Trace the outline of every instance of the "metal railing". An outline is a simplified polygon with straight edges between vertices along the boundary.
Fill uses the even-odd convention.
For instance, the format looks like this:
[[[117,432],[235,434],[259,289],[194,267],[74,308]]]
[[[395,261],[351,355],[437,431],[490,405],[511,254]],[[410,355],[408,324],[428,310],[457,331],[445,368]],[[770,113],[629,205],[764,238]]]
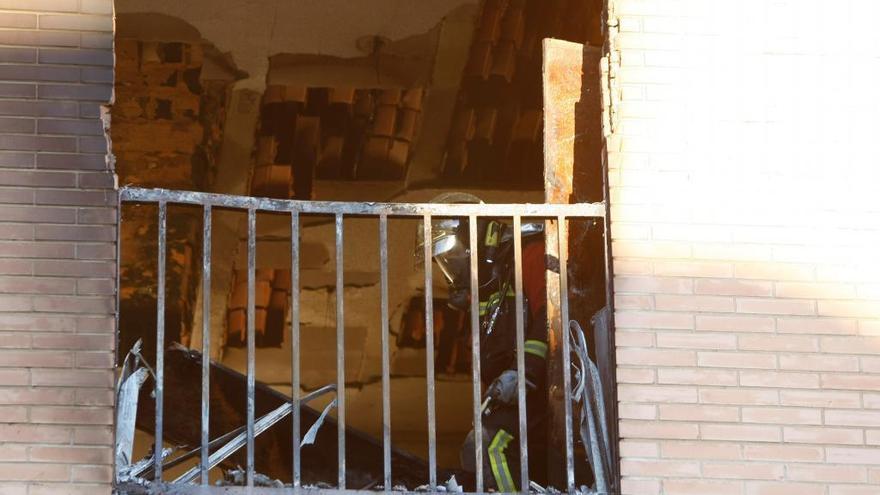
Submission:
[[[300,421],[301,392],[300,349],[299,239],[301,215],[329,215],[335,217],[337,418],[338,426],[338,490],[346,490],[345,393],[343,228],[345,217],[377,217],[379,239],[382,383],[383,476],[385,491],[392,487],[391,464],[391,444],[388,283],[388,217],[418,218],[423,222],[424,248],[425,308],[429,490],[438,491],[436,434],[432,257],[432,217],[456,217],[469,220],[470,258],[472,363],[473,417],[475,440],[476,492],[484,492],[482,437],[478,290],[477,221],[482,218],[512,218],[513,232],[520,232],[523,217],[558,222],[557,236],[561,287],[566,288],[567,243],[566,222],[572,218],[605,218],[605,206],[600,203],[568,204],[469,204],[341,202],[284,200],[194,192],[126,187],[119,191],[119,203],[152,203],[158,205],[158,238],[157,347],[155,363],[155,444],[160,452],[163,444],[165,305],[165,289],[167,208],[169,204],[199,205],[203,208],[204,234],[202,282],[204,288],[211,288],[212,207],[247,210],[247,416],[244,445],[246,449],[246,486],[254,486],[254,438],[259,433],[255,428],[255,328],[256,214],[260,212],[288,213],[290,217],[291,241],[291,400],[288,410],[292,416],[293,488],[301,488]],[[519,426],[521,489],[529,492],[528,453],[523,306],[522,240],[520,235],[514,235],[515,285]],[[216,444],[210,440],[209,422],[210,330],[210,290],[204,290],[201,373],[201,441],[198,470],[202,487],[208,484],[208,471],[216,463],[208,449]],[[567,491],[574,491],[572,407],[565,400]],[[163,486],[163,455],[153,455],[154,481]],[[568,294],[562,289],[560,303],[563,323],[568,321]],[[565,363],[569,358],[569,338],[562,338]],[[571,397],[571,384],[568,375],[564,385],[566,398]],[[197,478],[193,473],[186,480]]]

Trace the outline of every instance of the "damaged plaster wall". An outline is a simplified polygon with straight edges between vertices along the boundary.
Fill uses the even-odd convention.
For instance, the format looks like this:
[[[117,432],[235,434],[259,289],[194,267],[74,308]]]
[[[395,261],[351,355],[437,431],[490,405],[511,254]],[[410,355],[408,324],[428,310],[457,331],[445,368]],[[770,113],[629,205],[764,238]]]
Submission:
[[[221,52],[229,53],[235,66],[247,73],[249,77],[239,83],[238,88],[248,88],[260,91],[265,87],[270,57],[276,54],[309,54],[343,58],[356,58],[371,53],[372,47],[363,40],[377,37],[387,40],[400,40],[428,32],[445,16],[460,6],[476,6],[476,0],[440,0],[420,3],[418,9],[413,9],[409,0],[369,0],[358,2],[343,0],[245,0],[189,0],[184,2],[177,0],[116,0],[117,14],[153,12],[165,14],[185,21],[193,26],[204,38],[212,41]]]

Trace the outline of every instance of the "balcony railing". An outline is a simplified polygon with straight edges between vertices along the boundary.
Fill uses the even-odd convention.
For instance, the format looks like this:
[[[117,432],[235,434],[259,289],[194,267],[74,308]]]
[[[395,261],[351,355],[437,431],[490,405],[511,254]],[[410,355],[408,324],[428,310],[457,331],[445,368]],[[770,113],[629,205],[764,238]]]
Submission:
[[[438,492],[432,265],[432,217],[456,217],[468,220],[470,232],[470,256],[473,425],[476,439],[482,438],[479,326],[477,252],[477,221],[483,218],[511,219],[514,232],[519,232],[524,218],[553,222],[560,227],[554,230],[558,244],[561,321],[568,322],[566,222],[570,219],[605,218],[604,204],[464,204],[298,201],[155,189],[123,188],[119,193],[120,203],[150,203],[158,205],[157,310],[155,372],[155,444],[160,451],[164,437],[163,413],[165,406],[165,336],[167,217],[169,204],[198,205],[204,210],[202,287],[211,288],[212,208],[245,210],[247,215],[247,352],[246,423],[236,437],[232,432],[212,441],[209,427],[211,331],[210,290],[203,290],[201,377],[201,444],[198,451],[199,464],[177,480],[166,480],[163,475],[167,465],[162,455],[154,455],[151,461],[152,479],[139,484],[150,493],[212,493],[207,473],[231,450],[246,448],[245,485],[253,488],[255,476],[254,438],[285,415],[292,415],[292,477],[288,490],[306,491],[316,489],[302,485],[300,445],[301,405],[311,397],[300,394],[300,333],[299,246],[301,219],[303,215],[329,215],[335,219],[336,313],[336,385],[338,472],[336,490],[355,492],[346,486],[346,474],[345,331],[343,227],[346,219],[356,217],[378,217],[380,283],[382,398],[383,488],[388,491],[392,487],[389,342],[388,219],[400,217],[416,218],[423,222],[424,252],[426,375],[427,381],[428,490]],[[289,404],[261,418],[255,417],[255,303],[256,219],[258,211],[289,214],[291,238],[291,374],[292,394]],[[522,239],[514,234],[515,288],[518,387],[520,487],[526,492],[530,490],[529,480],[523,306]],[[565,374],[566,488],[575,493],[573,449],[575,437],[572,421],[572,384],[570,374]],[[484,492],[483,451],[475,441],[476,492]],[[570,369],[571,341],[562,337],[563,369]],[[592,383],[581,378],[592,376],[588,365],[582,362],[579,384],[597,393]],[[224,493],[242,493],[226,487]],[[596,450],[591,456],[604,456]]]

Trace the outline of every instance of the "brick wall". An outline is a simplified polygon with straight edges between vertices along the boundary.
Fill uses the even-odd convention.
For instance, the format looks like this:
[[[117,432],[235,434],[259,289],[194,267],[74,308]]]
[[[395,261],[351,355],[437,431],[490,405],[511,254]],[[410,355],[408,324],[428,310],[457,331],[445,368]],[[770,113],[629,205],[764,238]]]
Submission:
[[[0,388],[0,494],[109,493],[112,460],[113,376],[116,212],[113,174],[105,162],[106,144],[100,118],[100,106],[111,99],[113,72],[111,0],[0,0],[0,204]]]
[[[880,493],[880,260],[877,255],[880,221],[876,197],[880,143],[877,138],[880,73],[880,35],[873,24],[880,6],[873,1],[754,1],[612,0],[612,21],[617,21],[612,61],[613,133],[609,138],[623,491],[629,494],[866,495]]]

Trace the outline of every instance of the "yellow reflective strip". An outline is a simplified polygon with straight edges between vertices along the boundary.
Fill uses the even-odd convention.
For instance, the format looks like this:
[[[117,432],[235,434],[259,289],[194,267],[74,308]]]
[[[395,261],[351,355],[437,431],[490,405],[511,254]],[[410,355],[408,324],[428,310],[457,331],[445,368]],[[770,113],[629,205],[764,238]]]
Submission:
[[[486,234],[484,241],[485,246],[498,246],[498,223],[494,221],[490,221],[487,227]]]
[[[506,492],[511,492],[515,491],[515,484],[511,476],[504,451],[509,443],[514,438],[502,429],[500,429],[494,437],[488,449],[490,464],[497,485],[500,490]]]
[[[516,486],[509,469],[506,456],[504,452],[510,442],[514,437],[503,430],[501,430],[505,435],[502,441],[504,443],[500,447],[500,454],[502,465],[502,470],[505,477],[508,482],[509,486],[508,491],[512,492],[516,490]]]
[[[547,354],[548,348],[547,343],[537,340],[526,340],[524,347],[524,352],[532,354],[545,360]]]

